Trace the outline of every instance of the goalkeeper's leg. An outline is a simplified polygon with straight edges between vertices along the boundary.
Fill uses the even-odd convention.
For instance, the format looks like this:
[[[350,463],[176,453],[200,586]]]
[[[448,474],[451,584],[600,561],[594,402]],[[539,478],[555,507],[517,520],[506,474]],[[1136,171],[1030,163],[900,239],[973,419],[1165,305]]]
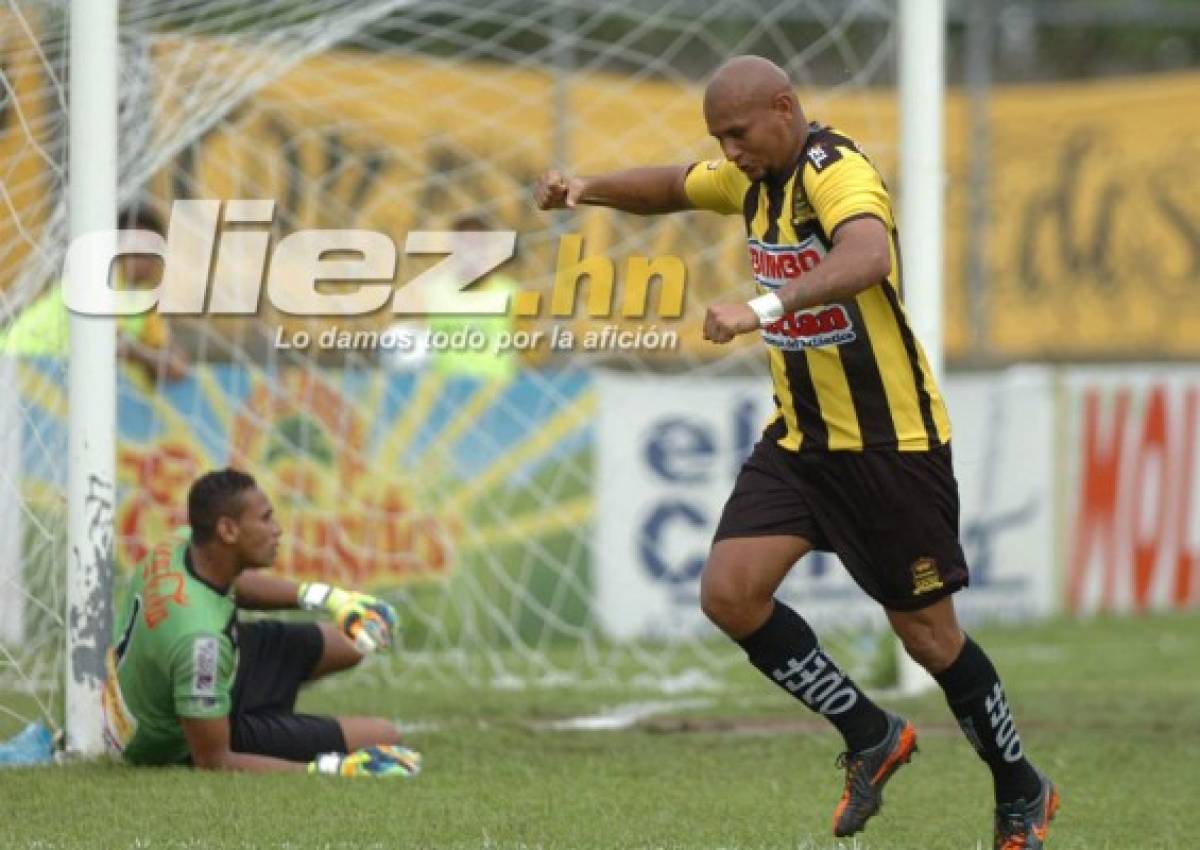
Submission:
[[[362,660],[363,656],[355,647],[353,642],[333,623],[321,623],[317,624],[323,639],[323,645],[319,658],[308,677],[309,681],[318,679],[329,674],[352,668]]]
[[[345,741],[346,751],[350,752],[367,747],[381,745],[395,745],[401,742],[400,730],[390,721],[382,717],[360,716],[337,716],[336,720],[342,730]],[[335,624],[322,622],[319,627],[325,643],[320,656],[308,679],[312,681],[327,675],[352,668],[362,660],[363,656],[355,647],[353,643]]]
[[[233,751],[269,756],[294,761],[310,761],[325,753],[349,753],[369,747],[400,744],[402,736],[395,724],[385,718],[364,716],[342,716],[336,717],[279,711],[261,711],[253,713],[235,713],[230,717],[231,743]]]
[[[310,715],[294,712],[300,686],[324,675],[354,666],[363,658],[337,627],[331,624],[289,624],[269,620],[239,624],[240,661],[232,695],[231,728],[233,750],[307,762],[324,753],[345,753],[373,746],[399,744],[401,736],[395,724],[382,717],[352,716],[339,717]]]
[[[372,746],[383,745],[396,745],[402,743],[402,736],[398,727],[390,721],[381,717],[359,716],[340,716],[335,718],[341,727],[347,751],[352,751]]]

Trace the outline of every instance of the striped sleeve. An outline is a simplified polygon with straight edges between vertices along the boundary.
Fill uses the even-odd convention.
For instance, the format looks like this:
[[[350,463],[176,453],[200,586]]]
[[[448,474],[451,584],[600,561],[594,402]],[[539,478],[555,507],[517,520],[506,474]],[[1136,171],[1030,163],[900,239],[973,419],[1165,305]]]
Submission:
[[[690,202],[697,208],[728,215],[742,213],[742,201],[750,184],[748,178],[729,160],[711,160],[694,164],[689,170],[685,183],[685,191]]]

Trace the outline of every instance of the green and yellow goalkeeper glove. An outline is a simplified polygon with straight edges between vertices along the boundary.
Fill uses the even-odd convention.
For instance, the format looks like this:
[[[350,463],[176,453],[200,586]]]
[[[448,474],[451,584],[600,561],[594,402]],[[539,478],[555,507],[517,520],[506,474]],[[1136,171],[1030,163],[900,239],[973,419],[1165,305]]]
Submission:
[[[319,755],[308,766],[308,773],[353,777],[389,777],[410,778],[415,776],[421,771],[421,755],[417,752],[401,746],[382,745],[364,748],[347,754],[329,753]]]
[[[298,593],[299,606],[307,610],[325,611],[330,614],[339,628],[352,640],[359,651],[366,654],[391,645],[399,623],[397,612],[391,604],[372,596],[352,591],[347,591],[324,583],[315,582],[301,584]]]

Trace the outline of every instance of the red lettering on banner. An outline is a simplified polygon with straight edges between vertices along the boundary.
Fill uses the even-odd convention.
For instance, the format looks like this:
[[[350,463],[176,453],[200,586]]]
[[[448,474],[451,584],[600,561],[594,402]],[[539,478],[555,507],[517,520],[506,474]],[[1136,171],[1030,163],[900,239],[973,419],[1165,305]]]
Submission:
[[[1148,607],[1156,566],[1167,528],[1170,496],[1168,472],[1167,419],[1166,389],[1161,385],[1154,385],[1149,391],[1141,437],[1134,460],[1131,497],[1128,509],[1132,534],[1132,579],[1133,601],[1136,610],[1143,611]],[[1157,498],[1150,500],[1151,488],[1156,482]],[[1147,535],[1145,528],[1147,518],[1153,521]],[[1152,481],[1155,474],[1158,482]]]
[[[1194,515],[1197,455],[1200,444],[1200,387],[1165,383],[1139,383],[1112,389],[1093,388],[1082,391],[1079,435],[1082,450],[1066,596],[1068,610],[1085,613],[1093,609],[1144,611],[1152,607],[1187,608],[1200,604],[1200,542]],[[1097,607],[1094,593],[1098,579],[1101,588]],[[1131,403],[1136,390],[1139,404]],[[1132,410],[1141,414],[1131,421]]]
[[[1191,511],[1191,498],[1194,479],[1195,448],[1197,440],[1197,399],[1200,394],[1194,386],[1186,390],[1184,401],[1184,420],[1181,449],[1179,453],[1177,504],[1177,547],[1174,581],[1172,587],[1172,603],[1179,607],[1186,607],[1192,599],[1196,572],[1198,568],[1197,553],[1191,550],[1188,531]]]
[[[1082,606],[1090,559],[1093,549],[1098,547],[1103,561],[1103,606],[1112,606],[1116,573],[1116,525],[1122,449],[1129,406],[1129,389],[1123,388],[1116,391],[1107,443],[1101,443],[1101,390],[1092,388],[1085,392],[1082,408],[1083,434],[1080,501],[1076,517],[1072,551],[1068,566],[1067,600],[1071,610],[1079,610]]]
[[[177,528],[187,524],[186,494],[191,483],[208,464],[196,454],[191,446],[174,438],[170,438],[144,448],[121,446],[118,453],[118,468],[122,478],[132,480],[131,495],[119,509],[115,522],[118,530],[118,563],[139,564],[149,555],[152,546]]]

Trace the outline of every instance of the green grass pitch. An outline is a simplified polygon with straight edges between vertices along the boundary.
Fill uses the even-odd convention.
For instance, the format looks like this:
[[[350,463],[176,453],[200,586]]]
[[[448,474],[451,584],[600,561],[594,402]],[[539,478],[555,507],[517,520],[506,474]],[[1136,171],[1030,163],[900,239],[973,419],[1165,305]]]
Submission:
[[[829,817],[840,791],[836,734],[747,668],[731,674],[726,687],[619,731],[558,731],[545,728],[557,719],[663,696],[630,689],[493,691],[429,686],[406,688],[403,677],[361,676],[353,688],[321,685],[303,696],[308,710],[386,714],[414,724],[411,743],[425,754],[425,772],[415,781],[205,774],[181,769],[132,769],[110,763],[0,771],[0,848],[509,848],[739,848],[960,850],[990,846],[990,779],[935,693],[905,702],[888,701],[918,723],[921,753],[888,786],[886,807],[857,841],[836,841],[829,836]],[[1065,804],[1047,842],[1053,850],[1150,850],[1200,846],[1200,616],[1176,615],[1045,624],[1022,630],[994,628],[975,632],[1003,674],[1028,753],[1060,784]]]

